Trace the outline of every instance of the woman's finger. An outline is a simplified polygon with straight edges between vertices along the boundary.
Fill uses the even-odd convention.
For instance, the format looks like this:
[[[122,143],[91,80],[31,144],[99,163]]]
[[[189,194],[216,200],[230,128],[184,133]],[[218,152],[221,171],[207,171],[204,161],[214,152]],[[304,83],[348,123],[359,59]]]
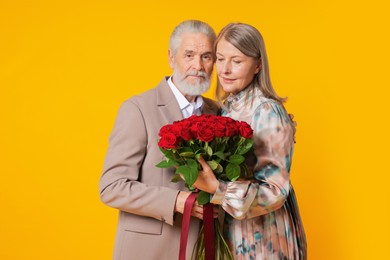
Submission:
[[[203,157],[201,155],[198,160],[198,161],[202,166],[203,170],[204,168],[204,166],[207,165],[207,164]]]
[[[210,167],[204,159],[204,158],[200,156],[198,160],[199,163],[201,164],[203,171],[211,171],[211,168]]]

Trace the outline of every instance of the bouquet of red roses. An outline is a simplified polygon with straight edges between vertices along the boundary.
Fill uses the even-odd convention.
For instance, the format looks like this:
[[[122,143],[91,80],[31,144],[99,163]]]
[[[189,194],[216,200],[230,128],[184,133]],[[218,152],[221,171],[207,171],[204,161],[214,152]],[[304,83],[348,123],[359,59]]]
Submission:
[[[198,177],[198,171],[202,169],[198,160],[201,155],[211,168],[218,179],[228,181],[234,181],[241,177],[247,178],[252,176],[245,163],[245,157],[251,149],[253,145],[252,135],[254,130],[246,122],[234,120],[228,117],[212,115],[202,115],[200,116],[192,116],[186,119],[163,126],[160,130],[159,135],[160,138],[158,144],[162,152],[165,156],[165,159],[155,166],[162,168],[176,167],[176,173],[172,180],[174,182],[184,180],[185,184],[191,190],[195,190],[192,186]],[[215,238],[214,252],[216,259],[233,259],[232,255],[222,235],[217,218],[214,225]],[[198,249],[197,255],[199,259],[204,259],[206,250],[206,257],[210,254],[206,246],[211,247],[205,242],[206,238],[203,225],[197,241]],[[202,205],[210,202],[210,194],[200,190],[197,196],[198,204]]]
[[[234,181],[241,177],[250,177],[250,172],[246,166],[244,157],[253,146],[253,141],[252,139],[253,131],[249,124],[243,121],[237,121],[228,117],[212,115],[193,116],[161,127],[159,134],[160,138],[158,144],[166,159],[155,166],[165,168],[173,166],[177,167],[176,174],[172,180],[174,182],[181,180],[183,175],[187,187],[191,190],[193,190],[192,186],[198,177],[198,171],[202,169],[197,160],[201,155],[216,175],[217,179]],[[199,204],[202,205],[209,202],[210,194],[201,191],[197,198]]]

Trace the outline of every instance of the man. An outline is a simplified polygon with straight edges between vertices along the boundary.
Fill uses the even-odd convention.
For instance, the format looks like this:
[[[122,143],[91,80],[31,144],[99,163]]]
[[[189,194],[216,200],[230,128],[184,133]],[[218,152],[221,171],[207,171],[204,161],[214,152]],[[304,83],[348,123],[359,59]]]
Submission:
[[[213,49],[215,34],[211,27],[205,23],[198,21],[190,20],[177,25],[170,38],[169,55],[169,63],[173,71],[173,76],[164,78],[157,87],[137,96],[131,98],[123,103],[120,109],[111,135],[103,172],[99,184],[101,200],[106,204],[119,210],[119,218],[113,258],[122,260],[133,259],[151,260],[158,259],[165,259],[169,260],[178,258],[182,215],[184,208],[184,203],[190,192],[185,188],[183,183],[172,183],[171,179],[174,174],[174,169],[162,169],[154,166],[164,158],[157,145],[159,129],[164,125],[190,116],[194,114],[200,115],[201,113],[216,114],[218,109],[214,102],[201,96],[209,87],[214,60]],[[191,219],[187,250],[187,259],[191,259],[192,249],[198,235],[199,221],[202,217],[203,209],[195,203],[191,213],[195,218]]]

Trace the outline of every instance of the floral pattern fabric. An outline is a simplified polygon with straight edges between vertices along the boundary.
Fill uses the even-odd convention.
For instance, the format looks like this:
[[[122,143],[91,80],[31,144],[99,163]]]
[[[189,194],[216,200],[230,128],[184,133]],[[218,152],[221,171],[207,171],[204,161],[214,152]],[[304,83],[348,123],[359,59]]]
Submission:
[[[225,213],[223,222],[224,236],[227,241],[235,259],[262,259],[266,260],[293,259],[307,259],[306,252],[306,239],[294,191],[290,181],[290,171],[294,145],[294,126],[283,106],[271,99],[264,97],[261,91],[251,86],[234,96],[229,96],[225,104],[228,110],[223,112],[223,116],[228,116],[236,120],[245,121],[251,125],[254,130],[254,152],[251,160],[247,160],[247,164],[253,172],[253,176],[245,176],[234,182],[220,182],[219,188],[212,198],[212,203],[221,205]]]

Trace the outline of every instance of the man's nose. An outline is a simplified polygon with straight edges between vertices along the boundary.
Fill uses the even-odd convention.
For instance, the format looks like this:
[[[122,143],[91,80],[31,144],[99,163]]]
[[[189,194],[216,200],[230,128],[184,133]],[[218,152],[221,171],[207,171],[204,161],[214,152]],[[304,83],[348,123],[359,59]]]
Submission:
[[[195,59],[194,57],[193,64],[193,69],[194,69],[198,71],[200,71],[204,69],[203,62],[201,58],[202,57],[196,57]]]

